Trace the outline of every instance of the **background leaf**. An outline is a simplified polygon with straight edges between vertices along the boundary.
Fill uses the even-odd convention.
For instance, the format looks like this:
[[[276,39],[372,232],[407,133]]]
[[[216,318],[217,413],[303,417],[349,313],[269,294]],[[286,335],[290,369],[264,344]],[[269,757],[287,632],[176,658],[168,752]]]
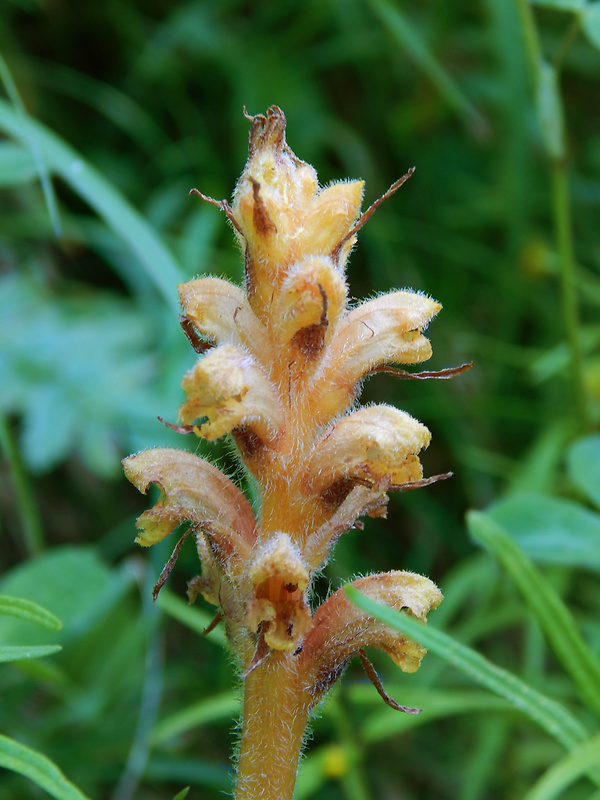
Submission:
[[[0,644],[0,663],[16,661],[20,661],[39,658],[59,652],[62,648],[58,646],[49,645],[45,646],[7,646]]]
[[[35,162],[30,153],[24,148],[9,142],[0,142],[0,187],[11,186],[24,183],[29,183],[37,178],[37,172]]]
[[[581,745],[572,752],[560,760],[549,769],[526,795],[524,800],[553,800],[561,795],[590,769],[596,767],[600,760],[600,737],[596,737]]]
[[[515,582],[544,632],[558,659],[573,679],[584,702],[600,719],[600,663],[580,634],[572,616],[558,595],[502,527],[485,514],[471,511],[467,516],[467,523],[472,536],[498,559],[506,571]]]
[[[33,781],[57,800],[88,800],[64,775],[57,766],[44,756],[27,747],[4,736],[0,735],[0,767],[17,772]]]
[[[590,501],[600,508],[600,435],[593,435],[574,442],[567,452],[567,465],[569,476],[574,485],[585,494]]]
[[[491,518],[505,528],[527,555],[535,561],[581,567],[587,569],[600,570],[600,516],[584,508],[572,501],[544,495],[530,494],[523,494],[506,499],[493,505],[489,511]]]
[[[13,617],[33,623],[52,631],[57,631],[61,629],[62,623],[59,618],[38,604],[23,598],[0,595],[0,615]]]
[[[426,626],[416,620],[365,597],[349,585],[346,590],[350,600],[368,613],[416,641],[508,702],[540,726],[570,751],[587,738],[587,731],[563,706],[537,692],[513,675],[491,663],[474,651],[442,632]],[[600,773],[596,781],[600,786]]]
[[[36,602],[48,609],[63,621],[63,626],[58,635],[36,629],[21,619],[0,617],[0,641],[7,644],[44,644],[51,638],[63,643],[88,627],[91,618],[101,616],[121,596],[127,584],[126,578],[112,574],[90,547],[65,547],[56,549],[14,569],[0,580],[1,592]]]

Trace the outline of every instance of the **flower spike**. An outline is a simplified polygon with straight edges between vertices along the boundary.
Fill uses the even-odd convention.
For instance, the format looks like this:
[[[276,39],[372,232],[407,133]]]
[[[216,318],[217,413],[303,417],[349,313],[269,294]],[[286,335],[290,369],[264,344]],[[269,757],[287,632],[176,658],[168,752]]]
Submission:
[[[155,587],[156,594],[174,567],[184,537],[194,535],[202,572],[187,585],[190,603],[200,595],[217,609],[214,624],[222,620],[245,686],[235,800],[291,800],[307,716],[357,653],[370,680],[386,703],[409,714],[419,712],[390,699],[363,649],[369,646],[384,650],[405,673],[417,670],[426,650],[352,604],[342,588],[318,604],[313,595],[315,578],[328,562],[340,536],[352,528],[362,528],[361,517],[385,518],[389,492],[419,489],[449,477],[450,473],[424,477],[421,456],[432,438],[428,428],[408,414],[385,404],[358,407],[357,400],[363,380],[379,372],[410,380],[454,377],[470,367],[408,372],[403,366],[424,363],[433,353],[425,332],[442,305],[421,293],[395,290],[349,309],[345,265],[357,237],[376,209],[413,175],[412,168],[362,214],[363,180],[348,180],[321,187],[315,169],[295,155],[286,141],[286,117],[280,108],[272,105],[265,114],[250,115],[249,156],[230,201],[218,201],[193,188],[192,193],[226,213],[244,255],[245,282],[242,288],[218,277],[200,277],[179,286],[181,325],[199,359],[183,378],[184,398],[174,430],[212,441],[229,434],[257,498],[253,507],[230,479],[198,455],[174,449],[148,450],[124,460],[126,477],[143,493],[152,482],[161,490],[157,503],[138,518],[138,543],[146,547],[162,540],[185,521],[190,527],[179,540]],[[426,577],[398,570],[360,578],[352,584],[365,594],[422,621],[443,599],[438,587]]]

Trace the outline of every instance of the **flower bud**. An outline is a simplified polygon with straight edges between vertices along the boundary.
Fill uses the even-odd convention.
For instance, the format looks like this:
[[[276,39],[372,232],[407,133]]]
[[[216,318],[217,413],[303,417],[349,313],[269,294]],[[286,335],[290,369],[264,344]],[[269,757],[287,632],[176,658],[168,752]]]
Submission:
[[[178,290],[183,313],[198,333],[208,339],[210,343],[218,345],[228,343],[254,348],[266,355],[269,349],[266,331],[256,318],[251,310],[243,290],[228,281],[217,278],[210,277],[193,280],[179,285]]]
[[[180,408],[179,415],[184,424],[193,425],[193,432],[210,442],[243,425],[250,429],[264,442],[273,442],[277,435],[283,419],[282,405],[266,374],[248,352],[232,345],[222,345],[199,360],[195,366],[183,379],[182,386],[189,399]],[[194,424],[197,418],[208,418],[199,424]]]
[[[363,190],[363,181],[341,182],[324,189],[319,188],[316,172],[312,167],[296,157],[285,141],[285,115],[275,106],[269,109],[267,117],[260,115],[253,117],[250,135],[249,158],[235,190],[231,212],[245,249],[246,267],[246,285],[250,305],[261,320],[265,320],[274,289],[277,293],[291,265],[312,256],[330,256],[344,236],[350,232],[359,213]],[[350,240],[343,249],[344,258],[353,244]]]
[[[329,346],[327,357],[312,389],[321,400],[321,415],[324,420],[330,418],[346,407],[355,398],[359,382],[379,365],[388,363],[411,364],[430,359],[432,352],[430,342],[421,332],[441,308],[440,304],[423,295],[411,292],[402,291],[387,294],[361,304],[350,312],[338,326]]]
[[[431,436],[427,428],[405,412],[386,405],[378,405],[361,409],[341,418],[317,440],[307,468],[307,484],[311,491],[322,492],[341,478],[361,481],[371,484],[388,475],[392,484],[402,484],[419,479],[422,475],[422,468],[417,455],[421,449],[428,446]]]
[[[283,282],[280,290],[274,298],[270,313],[271,327],[278,340],[286,344],[296,336],[295,346],[299,349],[308,341],[307,331],[321,330],[319,340],[321,349],[331,337],[332,328],[338,320],[344,309],[346,297],[346,286],[343,278],[330,259],[325,257],[311,257],[293,264]]]

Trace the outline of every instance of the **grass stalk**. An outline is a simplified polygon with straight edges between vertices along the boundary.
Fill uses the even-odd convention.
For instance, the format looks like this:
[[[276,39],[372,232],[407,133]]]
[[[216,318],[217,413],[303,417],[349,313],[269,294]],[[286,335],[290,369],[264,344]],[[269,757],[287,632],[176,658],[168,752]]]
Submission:
[[[586,397],[583,356],[580,335],[580,326],[578,302],[576,287],[575,266],[570,202],[566,164],[564,159],[553,159],[551,167],[553,218],[559,258],[563,323],[570,354],[570,368],[576,413],[579,425],[583,430],[589,430],[590,422]]]
[[[574,250],[567,168],[567,151],[565,138],[564,111],[560,90],[558,69],[546,61],[542,51],[533,10],[527,0],[515,0],[521,24],[522,34],[528,61],[540,131],[550,170],[553,224],[559,260],[562,314],[564,330],[570,357],[570,373],[575,413],[581,429],[590,429],[585,387],[583,359],[580,337],[579,308],[576,287]]]
[[[0,446],[10,467],[10,471],[15,493],[15,497],[22,528],[23,538],[28,555],[33,557],[43,551],[45,545],[42,524],[35,498],[29,479],[23,465],[18,448],[5,416],[0,411]]]

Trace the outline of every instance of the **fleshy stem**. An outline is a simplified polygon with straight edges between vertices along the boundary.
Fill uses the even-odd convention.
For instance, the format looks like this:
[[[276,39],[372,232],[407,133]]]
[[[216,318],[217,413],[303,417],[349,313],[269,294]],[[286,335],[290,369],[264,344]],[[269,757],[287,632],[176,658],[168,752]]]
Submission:
[[[243,725],[239,756],[235,800],[291,800],[295,784],[299,758],[308,719],[309,708],[302,701],[297,672],[294,667],[295,656],[289,653],[280,652],[273,655],[258,668],[246,677],[244,686]]]

